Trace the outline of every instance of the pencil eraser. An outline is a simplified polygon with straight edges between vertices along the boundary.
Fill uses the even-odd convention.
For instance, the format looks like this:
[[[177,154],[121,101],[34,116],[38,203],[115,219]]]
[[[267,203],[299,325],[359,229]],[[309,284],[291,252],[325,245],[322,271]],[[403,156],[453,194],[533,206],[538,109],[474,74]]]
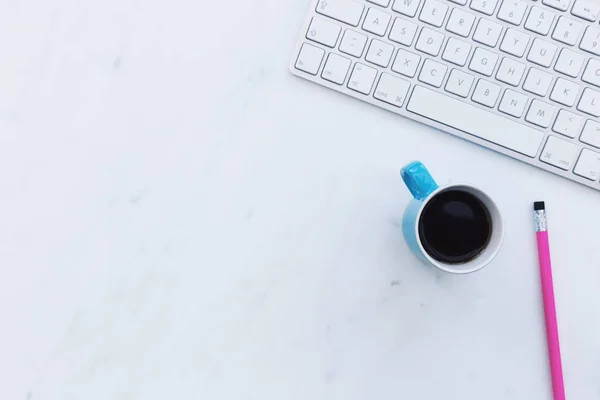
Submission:
[[[536,201],[538,202],[534,202],[534,211],[546,210],[545,209],[545,203],[542,201]]]

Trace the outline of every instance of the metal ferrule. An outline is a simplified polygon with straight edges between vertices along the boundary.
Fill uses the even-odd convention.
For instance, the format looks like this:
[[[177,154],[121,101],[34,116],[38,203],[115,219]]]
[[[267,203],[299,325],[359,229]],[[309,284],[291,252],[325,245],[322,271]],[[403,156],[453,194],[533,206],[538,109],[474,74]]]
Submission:
[[[544,210],[536,210],[538,211],[534,211],[535,215],[535,220],[536,232],[543,232],[547,231],[547,222],[546,211]]]

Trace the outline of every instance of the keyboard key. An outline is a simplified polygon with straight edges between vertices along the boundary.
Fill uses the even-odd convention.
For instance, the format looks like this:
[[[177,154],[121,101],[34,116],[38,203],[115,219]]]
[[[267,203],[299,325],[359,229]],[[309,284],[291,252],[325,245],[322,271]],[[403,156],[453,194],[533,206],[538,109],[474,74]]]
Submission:
[[[502,25],[496,23],[484,18],[481,18],[478,23],[477,27],[473,36],[473,40],[491,47],[495,47],[502,31]]]
[[[548,68],[551,64],[557,49],[557,46],[553,44],[537,38],[535,38],[527,57],[528,60],[537,64]]]
[[[578,76],[584,61],[584,57],[578,53],[576,53],[568,49],[563,49],[560,54],[554,68],[557,71],[574,78]]]
[[[451,37],[448,41],[442,57],[445,60],[460,66],[464,66],[466,62],[471,49],[471,45],[467,43],[460,40]]]
[[[582,77],[583,81],[594,85],[600,87],[600,61],[594,59],[590,59],[586,67]]]
[[[398,107],[402,107],[408,93],[410,86],[409,82],[391,75],[387,73],[383,73],[380,79],[374,94],[374,97],[380,100]]]
[[[544,136],[543,132],[526,126],[521,123],[485,110],[451,97],[417,85],[407,105],[407,110],[411,112],[482,139],[533,158],[537,153]]]
[[[561,104],[565,105],[569,107],[573,106],[580,89],[580,85],[576,84],[572,82],[562,78],[558,78],[550,95],[550,99]]]
[[[316,12],[318,13],[351,25],[357,27],[364,11],[364,5],[358,1],[352,0],[321,0],[317,2]]]
[[[476,48],[468,68],[487,76],[491,76],[496,64],[498,57],[497,53],[491,52],[481,48]]]
[[[588,120],[585,124],[583,131],[580,137],[580,141],[584,143],[588,144],[597,148],[600,148],[600,124],[592,120]]]
[[[596,55],[600,55],[600,29],[590,26],[586,30],[584,35],[580,44],[581,49]]]
[[[548,34],[552,25],[555,15],[554,13],[546,9],[539,7],[536,6],[532,7],[524,27],[528,30],[544,35]]]
[[[364,50],[367,40],[367,36],[349,29],[348,28],[345,32],[340,45],[339,50],[344,53],[360,58]]]
[[[472,0],[471,3],[470,8],[474,10],[478,11],[487,15],[491,15],[493,14],[495,9],[498,2],[498,0]]]
[[[497,16],[501,20],[510,23],[517,26],[521,24],[527,8],[527,4],[520,0],[504,0],[500,9]]]
[[[552,81],[552,75],[548,73],[542,71],[535,68],[530,68],[529,72],[525,81],[523,85],[523,89],[527,91],[538,95],[544,97],[547,93],[549,88]]]
[[[524,95],[509,89],[507,89],[504,94],[501,101],[499,106],[499,110],[504,113],[511,115],[519,119],[523,114],[528,98]]]
[[[574,173],[585,178],[593,181],[597,181],[600,174],[600,154],[595,152],[588,149],[583,149],[574,169]]]
[[[396,18],[396,19],[389,35],[389,39],[393,41],[410,47],[412,45],[418,26],[417,24],[406,20],[401,18]]]
[[[448,31],[464,37],[468,37],[475,21],[475,16],[459,8],[454,8],[446,26],[446,30]]]
[[[295,68],[313,75],[316,75],[320,67],[325,51],[315,46],[305,43],[304,42],[301,49],[295,64]]]
[[[461,97],[466,98],[470,91],[472,85],[474,81],[474,77],[471,75],[456,69],[453,69],[451,72],[445,87],[446,91],[457,95]]]
[[[597,2],[597,0],[576,0],[571,12],[574,15],[589,21],[595,22],[597,18],[600,11],[600,3]]]
[[[321,75],[322,78],[340,85],[344,83],[349,70],[351,64],[350,60],[346,58],[333,53],[330,53],[328,57]]]
[[[509,58],[505,57],[502,61],[500,66],[496,75],[496,79],[500,81],[511,85],[517,87],[520,83],[526,67],[524,64],[520,63]]]
[[[534,99],[531,104],[528,112],[525,119],[530,122],[541,127],[546,128],[549,126],[552,119],[556,110],[553,106],[535,99]]]
[[[377,75],[377,69],[369,67],[360,63],[356,63],[355,65],[347,86],[350,89],[363,94],[368,95],[373,87],[373,84]]]
[[[530,39],[530,36],[525,33],[509,28],[506,32],[501,45],[500,50],[518,57],[523,57],[524,54]]]
[[[445,18],[448,9],[447,5],[436,0],[425,0],[425,3],[420,14],[419,19],[422,21],[437,27],[441,27]]]
[[[566,11],[571,1],[572,0],[542,0],[542,3],[558,10],[562,11]]]
[[[361,29],[379,36],[384,36],[386,32],[391,19],[391,15],[380,10],[375,8],[369,8]]]
[[[443,81],[445,74],[447,70],[447,66],[445,65],[429,59],[426,59],[424,63],[418,78],[420,81],[439,88]]]
[[[402,49],[399,49],[394,63],[391,69],[396,72],[411,78],[415,76],[421,58],[419,55],[406,51]]]
[[[571,112],[564,110],[560,110],[552,129],[555,132],[568,137],[573,138],[577,137],[580,133],[583,125],[583,118]]]
[[[395,0],[394,4],[391,9],[402,14],[411,17],[415,17],[417,9],[420,3],[420,0]]]
[[[575,45],[581,33],[583,26],[580,22],[564,17],[560,17],[552,35],[552,38],[560,42],[570,45]]]
[[[437,56],[439,53],[444,39],[444,35],[440,33],[434,31],[427,28],[423,28],[420,35],[415,47],[418,50],[424,52],[433,56]]]
[[[582,96],[577,107],[577,109],[595,117],[600,117],[600,92],[593,90],[587,87],[584,91]]]
[[[480,78],[473,93],[472,98],[473,101],[486,106],[492,108],[494,107],[499,96],[501,91],[501,87],[500,86]]]
[[[540,155],[540,160],[545,163],[552,165],[566,171],[570,169],[574,163],[579,151],[579,147],[567,141],[554,136],[549,136],[545,146]]]
[[[390,2],[390,0],[367,0],[368,2],[379,5],[383,7],[388,7]]]
[[[387,43],[380,41],[376,39],[373,39],[370,46],[365,58],[367,61],[379,66],[386,68],[389,64],[394,51],[394,47]]]
[[[340,26],[334,23],[328,21],[321,18],[316,17],[312,19],[312,20],[307,33],[306,38],[310,40],[324,45],[333,48],[335,45],[339,36],[341,30]]]

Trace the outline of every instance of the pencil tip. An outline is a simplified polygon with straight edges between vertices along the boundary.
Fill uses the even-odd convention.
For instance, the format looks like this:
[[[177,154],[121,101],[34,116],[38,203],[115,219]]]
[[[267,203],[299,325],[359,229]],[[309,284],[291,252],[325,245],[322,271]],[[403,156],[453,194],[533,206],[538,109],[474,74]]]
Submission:
[[[534,202],[534,210],[536,211],[545,210],[545,203],[542,201],[536,201],[538,202]]]

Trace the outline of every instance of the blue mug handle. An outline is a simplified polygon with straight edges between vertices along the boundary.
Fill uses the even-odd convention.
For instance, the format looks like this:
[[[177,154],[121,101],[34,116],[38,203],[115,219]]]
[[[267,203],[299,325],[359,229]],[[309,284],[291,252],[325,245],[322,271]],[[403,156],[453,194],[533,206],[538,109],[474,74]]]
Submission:
[[[415,161],[408,164],[401,169],[401,176],[405,184],[415,199],[420,200],[424,200],[439,187],[425,166],[420,161]]]

